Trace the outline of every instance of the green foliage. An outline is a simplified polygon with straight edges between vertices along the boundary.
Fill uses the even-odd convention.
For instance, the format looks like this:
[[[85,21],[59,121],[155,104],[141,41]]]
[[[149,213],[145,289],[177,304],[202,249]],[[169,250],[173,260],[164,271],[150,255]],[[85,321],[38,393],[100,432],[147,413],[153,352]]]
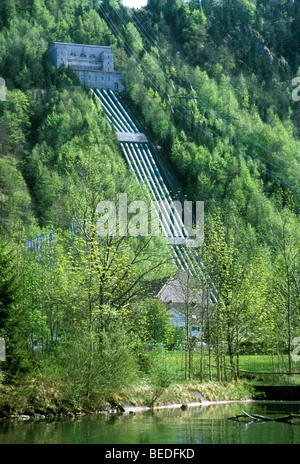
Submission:
[[[0,230],[4,233],[8,233],[20,220],[24,225],[29,226],[35,223],[35,219],[33,213],[31,198],[28,187],[20,171],[17,167],[16,161],[12,158],[2,158],[0,161]]]
[[[22,303],[21,283],[16,260],[15,252],[10,244],[0,239],[0,336],[5,339],[6,347],[6,359],[4,363],[4,367],[6,376],[6,381],[11,381],[28,369],[28,355],[26,351],[26,341],[23,336],[26,332],[26,314],[23,310]]]
[[[166,388],[170,386],[174,379],[169,366],[167,357],[165,353],[160,353],[156,358],[152,365],[150,372],[150,379],[152,390],[150,397],[147,401],[149,407],[153,407],[155,403],[164,392]]]
[[[98,13],[94,10],[87,11],[83,11],[82,15],[76,17],[77,24],[77,28],[74,32],[74,39],[75,43],[82,43],[98,45],[100,44],[111,45],[115,45],[115,40],[112,33],[103,19],[101,19]]]
[[[146,298],[141,301],[134,304],[130,310],[129,315],[131,319],[131,324],[133,324],[134,330],[138,331],[141,340],[144,347],[146,343],[154,347],[157,345],[162,345],[166,347],[173,346],[176,342],[175,330],[171,320],[171,316],[166,310],[164,305],[160,301],[155,298]]]
[[[78,400],[85,398],[88,404],[100,398],[106,399],[114,395],[117,391],[121,391],[132,384],[136,377],[137,365],[132,350],[131,342],[124,328],[122,320],[117,313],[115,313],[107,307],[104,311],[106,319],[105,327],[102,326],[101,319],[92,327],[86,330],[84,326],[76,325],[71,332],[66,332],[60,343],[60,349],[58,355],[62,360],[66,377],[67,389],[74,399]]]
[[[145,344],[150,343],[173,347],[181,337],[173,328],[163,307],[156,300],[137,301],[142,280],[170,273],[165,246],[159,239],[148,241],[146,237],[99,240],[95,231],[96,209],[100,199],[117,199],[118,193],[125,192],[133,199],[148,197],[137,186],[121,158],[116,137],[89,92],[69,69],[54,69],[44,55],[54,41],[112,45],[118,69],[123,69],[127,97],[161,149],[161,155],[170,169],[178,178],[188,200],[205,200],[206,242],[200,253],[225,304],[225,309],[218,306],[214,315],[208,307],[202,309],[211,322],[209,340],[219,344],[213,354],[218,361],[219,374],[225,372],[222,357],[227,345],[231,363],[238,372],[239,345],[272,352],[291,349],[291,338],[299,332],[299,155],[299,108],[291,99],[290,84],[299,67],[299,2],[275,2],[247,0],[198,1],[150,0],[147,9],[136,11],[134,16],[126,15],[119,1],[101,3],[124,38],[114,36],[97,4],[89,0],[2,0],[0,7],[0,75],[6,79],[8,97],[0,105],[0,230],[3,237],[9,238],[17,249],[17,261],[7,246],[1,245],[0,290],[1,329],[8,339],[9,355],[7,369],[12,376],[25,370],[26,357],[48,359],[54,370],[55,358],[49,355],[57,348],[64,368],[75,366],[69,373],[69,392],[73,389],[75,399],[109,395],[134,377],[137,367],[149,372],[152,358],[144,352]],[[24,247],[25,237],[33,238],[40,234],[45,238],[42,258]],[[159,359],[155,391],[160,393],[168,376],[165,363]],[[279,186],[285,191],[291,189],[290,198],[272,199]],[[55,228],[55,266],[48,235]],[[70,235],[71,222],[80,230],[76,238]]]
[[[1,130],[4,136],[1,141],[1,146],[3,153],[8,153],[19,156],[25,146],[26,140],[30,126],[29,112],[30,110],[29,105],[30,105],[28,97],[20,90],[11,91],[6,91],[6,101],[3,103],[2,114],[0,118],[0,124]]]
[[[14,256],[13,251],[9,245],[1,240],[0,244],[1,248],[0,247],[1,253],[0,252],[1,266],[0,265],[1,272],[1,287],[0,296],[1,294],[0,307],[1,325],[4,326],[5,321],[9,315],[10,308],[18,301],[19,285],[18,279],[14,262]]]

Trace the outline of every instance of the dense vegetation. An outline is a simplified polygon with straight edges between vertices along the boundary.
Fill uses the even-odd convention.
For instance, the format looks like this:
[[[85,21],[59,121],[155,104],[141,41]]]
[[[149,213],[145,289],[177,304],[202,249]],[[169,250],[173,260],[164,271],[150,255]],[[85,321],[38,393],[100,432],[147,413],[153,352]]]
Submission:
[[[116,198],[121,191],[138,200],[141,194],[121,155],[116,138],[87,88],[82,86],[70,70],[53,68],[44,54],[54,41],[111,45],[115,55],[115,68],[124,70],[125,97],[161,148],[161,155],[175,174],[188,200],[205,200],[206,234],[205,244],[198,252],[218,290],[221,303],[212,307],[204,299],[198,310],[203,340],[209,347],[210,378],[213,364],[217,365],[217,379],[225,379],[227,355],[234,377],[239,376],[239,357],[242,352],[277,354],[280,368],[299,370],[291,355],[293,338],[300,336],[300,233],[299,229],[300,103],[292,100],[291,78],[300,76],[299,35],[299,1],[233,0],[212,1],[149,0],[147,8],[137,11],[125,10],[117,0],[98,2],[86,0],[2,0],[0,7],[0,76],[5,78],[7,87],[6,102],[0,102],[0,335],[7,341],[7,361],[1,365],[5,382],[18,382],[22,377],[41,376],[61,385],[69,402],[106,397],[133,381],[138,372],[151,372],[151,356],[143,349],[149,343],[175,349],[183,337],[175,331],[163,306],[155,300],[141,297],[140,282],[174,272],[166,247],[160,239],[117,237],[99,240],[94,227],[99,200]],[[203,370],[193,371],[191,346],[188,333],[185,377],[204,376]],[[288,366],[280,364],[282,355],[287,355]],[[161,378],[165,377],[167,367],[163,363]]]

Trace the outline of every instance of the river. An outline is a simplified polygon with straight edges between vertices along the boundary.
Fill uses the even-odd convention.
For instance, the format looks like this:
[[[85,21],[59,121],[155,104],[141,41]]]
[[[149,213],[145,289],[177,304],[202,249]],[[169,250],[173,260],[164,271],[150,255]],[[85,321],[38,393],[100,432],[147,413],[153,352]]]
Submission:
[[[140,412],[133,414],[85,416],[78,419],[13,421],[8,419],[0,423],[0,444],[104,444],[108,445],[137,444],[188,444],[192,445],[203,444],[300,444],[300,425],[293,425],[286,423],[271,422],[257,423],[246,423],[236,422],[228,419],[244,410],[248,413],[259,414],[269,417],[277,417],[287,415],[292,412],[299,413],[300,403],[285,402],[249,402],[245,403],[214,404],[190,407],[185,411],[179,408],[157,409],[152,411]]]

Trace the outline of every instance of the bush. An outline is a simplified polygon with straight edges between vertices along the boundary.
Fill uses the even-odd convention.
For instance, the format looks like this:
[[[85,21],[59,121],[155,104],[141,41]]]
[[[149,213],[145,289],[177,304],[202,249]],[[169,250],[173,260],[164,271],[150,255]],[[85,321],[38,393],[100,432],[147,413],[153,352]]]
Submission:
[[[137,365],[128,337],[120,322],[116,322],[115,327],[107,327],[99,331],[90,332],[86,330],[80,329],[71,336],[65,337],[61,344],[60,352],[66,372],[67,388],[72,398],[72,402],[85,403],[90,403],[98,399],[102,401],[121,391],[122,389],[128,387],[136,379]]]
[[[170,371],[165,354],[166,353],[161,353],[156,359],[153,363],[150,373],[152,392],[150,397],[147,401],[150,407],[153,407],[156,400],[164,393],[165,389],[169,387],[173,381],[173,376]]]

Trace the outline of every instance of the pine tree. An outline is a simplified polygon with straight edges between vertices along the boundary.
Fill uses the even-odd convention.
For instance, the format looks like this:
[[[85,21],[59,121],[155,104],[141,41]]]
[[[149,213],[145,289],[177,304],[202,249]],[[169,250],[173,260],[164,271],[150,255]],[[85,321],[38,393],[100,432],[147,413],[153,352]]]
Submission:
[[[21,302],[20,281],[15,261],[14,251],[11,245],[0,239],[0,336],[5,339],[6,345],[6,359],[4,367],[6,374],[6,378],[10,380],[17,377],[20,373],[26,369],[25,340],[24,334],[22,332],[24,328],[23,322],[24,320],[20,303]]]
[[[4,0],[3,2],[2,9],[3,19],[4,25],[8,27],[10,22],[16,15],[16,7],[15,0]]]
[[[9,313],[10,309],[16,302],[18,298],[18,281],[13,262],[13,252],[11,248],[8,244],[3,241],[0,241],[0,330],[4,327],[9,317]]]

